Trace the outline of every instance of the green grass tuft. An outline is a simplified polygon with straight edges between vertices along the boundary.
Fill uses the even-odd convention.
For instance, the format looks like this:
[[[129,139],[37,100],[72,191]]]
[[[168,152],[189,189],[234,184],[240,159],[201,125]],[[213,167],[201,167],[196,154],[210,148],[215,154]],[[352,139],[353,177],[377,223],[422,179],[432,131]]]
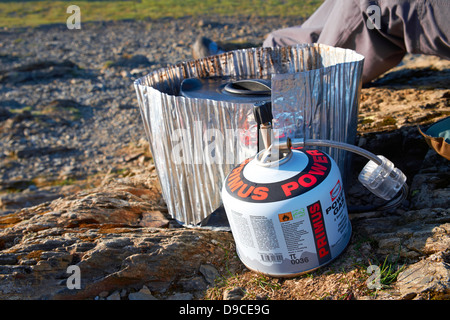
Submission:
[[[58,23],[65,24],[67,19],[71,14],[66,12],[68,5],[76,5],[80,7],[81,15],[81,22],[120,20],[127,19],[139,20],[151,18],[156,19],[167,17],[178,18],[185,16],[199,16],[203,15],[222,16],[252,15],[261,16],[296,16],[304,18],[309,16],[322,4],[323,0],[303,0],[299,1],[289,0],[185,0],[138,0],[116,1],[19,1],[0,0],[0,27],[24,27]]]

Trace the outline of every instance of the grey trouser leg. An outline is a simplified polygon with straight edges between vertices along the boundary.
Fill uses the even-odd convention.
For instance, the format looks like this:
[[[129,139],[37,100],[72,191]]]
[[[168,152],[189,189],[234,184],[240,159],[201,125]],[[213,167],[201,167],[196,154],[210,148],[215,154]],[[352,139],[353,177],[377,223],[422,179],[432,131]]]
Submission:
[[[284,46],[302,43],[311,43],[315,42],[343,48],[352,49],[365,56],[363,75],[363,83],[367,83],[398,64],[406,53],[414,53],[436,55],[446,59],[450,59],[450,0],[326,0],[318,9],[303,25],[274,31],[265,40],[263,46]],[[379,6],[379,27],[370,28],[369,20],[375,22],[377,12],[367,9],[372,5]]]

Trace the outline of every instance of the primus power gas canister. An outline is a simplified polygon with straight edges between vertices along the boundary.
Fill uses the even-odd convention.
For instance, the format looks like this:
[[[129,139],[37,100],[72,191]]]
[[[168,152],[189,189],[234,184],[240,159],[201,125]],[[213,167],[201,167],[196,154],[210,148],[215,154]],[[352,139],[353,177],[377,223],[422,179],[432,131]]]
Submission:
[[[341,176],[337,165],[333,159],[322,151],[313,149],[309,150],[290,150],[283,155],[277,154],[275,160],[273,155],[264,150],[252,158],[248,159],[232,170],[225,180],[222,191],[223,202],[240,259],[250,270],[277,277],[295,276],[315,269],[328,263],[338,256],[346,248],[351,236],[351,224],[349,220]]]

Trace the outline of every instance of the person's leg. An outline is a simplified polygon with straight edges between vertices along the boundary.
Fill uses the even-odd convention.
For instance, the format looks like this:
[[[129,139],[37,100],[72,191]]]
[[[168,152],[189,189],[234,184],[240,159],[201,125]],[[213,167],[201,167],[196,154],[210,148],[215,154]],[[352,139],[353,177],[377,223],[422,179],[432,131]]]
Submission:
[[[379,1],[369,0],[342,0],[343,5],[335,12],[334,19],[327,24],[317,42],[333,46],[345,48],[354,50],[365,57],[362,79],[362,83],[368,83],[400,63],[406,52],[406,48],[404,43],[403,24],[404,20],[403,16],[404,12],[401,2],[410,2],[405,0],[383,0]],[[375,18],[372,14],[379,15],[379,27],[370,23],[370,18]],[[379,12],[375,12],[368,8],[373,5],[379,7]]]
[[[445,59],[450,59],[450,1],[446,0],[427,0],[420,4],[417,14],[418,24],[407,24],[405,31],[405,44],[408,52],[413,53],[432,55],[435,55]]]
[[[450,60],[450,1],[444,0],[381,0],[377,1],[371,0],[360,0],[360,11],[365,15],[364,20],[366,20],[365,26],[359,29],[344,42],[336,43],[339,46],[351,48],[365,56],[365,60],[363,76],[363,82],[367,82],[398,65],[406,53],[436,55]],[[380,8],[380,23],[379,28],[369,28],[367,22],[367,8],[374,3]]]
[[[369,82],[381,74],[395,66],[401,61],[405,53],[404,45],[401,37],[398,39],[391,39],[377,29],[368,29],[367,24],[368,14],[366,13],[367,9],[374,1],[364,0],[327,0],[318,11],[307,20],[302,26],[291,28],[283,29],[275,31],[268,36],[263,46],[281,46],[315,42],[332,46],[345,48],[354,50],[365,57],[363,73],[363,83]],[[390,22],[389,12],[384,12],[388,15],[380,18]]]
[[[264,39],[263,47],[289,46],[302,43],[316,43],[325,25],[333,11],[334,8],[338,1],[334,0],[327,0],[301,25],[273,31]]]
[[[413,53],[436,55],[450,60],[450,1],[446,0],[327,0],[303,25],[295,27],[278,30],[271,33],[264,42],[263,46],[283,46],[315,42],[354,50],[365,57],[363,76],[363,83],[369,82],[400,63],[406,52]],[[374,18],[373,14],[379,15],[379,28],[370,26],[369,19]],[[379,13],[368,10],[371,5],[379,8]]]
[[[363,74],[363,83],[367,83],[379,75],[393,67],[399,63],[403,57],[404,53],[403,49],[392,43],[377,32],[372,32],[366,27],[367,17],[365,12],[368,6],[355,0],[327,0],[302,26],[283,29],[271,32],[262,45],[271,47],[292,45],[306,43],[319,43],[337,47],[352,49],[365,56]]]

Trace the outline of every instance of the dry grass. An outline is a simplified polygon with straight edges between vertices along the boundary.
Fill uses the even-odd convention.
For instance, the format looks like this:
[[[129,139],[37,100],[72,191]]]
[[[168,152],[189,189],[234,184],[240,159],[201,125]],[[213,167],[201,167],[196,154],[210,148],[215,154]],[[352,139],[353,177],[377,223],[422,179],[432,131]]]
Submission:
[[[236,253],[234,245],[229,248],[223,248],[224,254],[221,261],[216,261],[215,265],[221,275],[216,281],[215,286],[210,288],[206,291],[204,299],[211,300],[222,300],[227,292],[239,288],[242,292],[242,300],[338,300],[371,299],[381,295],[389,297],[391,284],[395,282],[394,277],[390,283],[382,284],[381,290],[368,288],[367,282],[371,273],[367,273],[367,267],[371,264],[379,265],[380,270],[393,270],[397,268],[397,261],[391,262],[387,258],[381,263],[373,262],[381,260],[370,254],[371,250],[364,249],[370,246],[370,240],[361,238],[356,236],[344,252],[337,258],[329,264],[314,271],[293,278],[276,278],[254,272],[246,268],[239,259]],[[388,274],[381,274],[382,278]]]

